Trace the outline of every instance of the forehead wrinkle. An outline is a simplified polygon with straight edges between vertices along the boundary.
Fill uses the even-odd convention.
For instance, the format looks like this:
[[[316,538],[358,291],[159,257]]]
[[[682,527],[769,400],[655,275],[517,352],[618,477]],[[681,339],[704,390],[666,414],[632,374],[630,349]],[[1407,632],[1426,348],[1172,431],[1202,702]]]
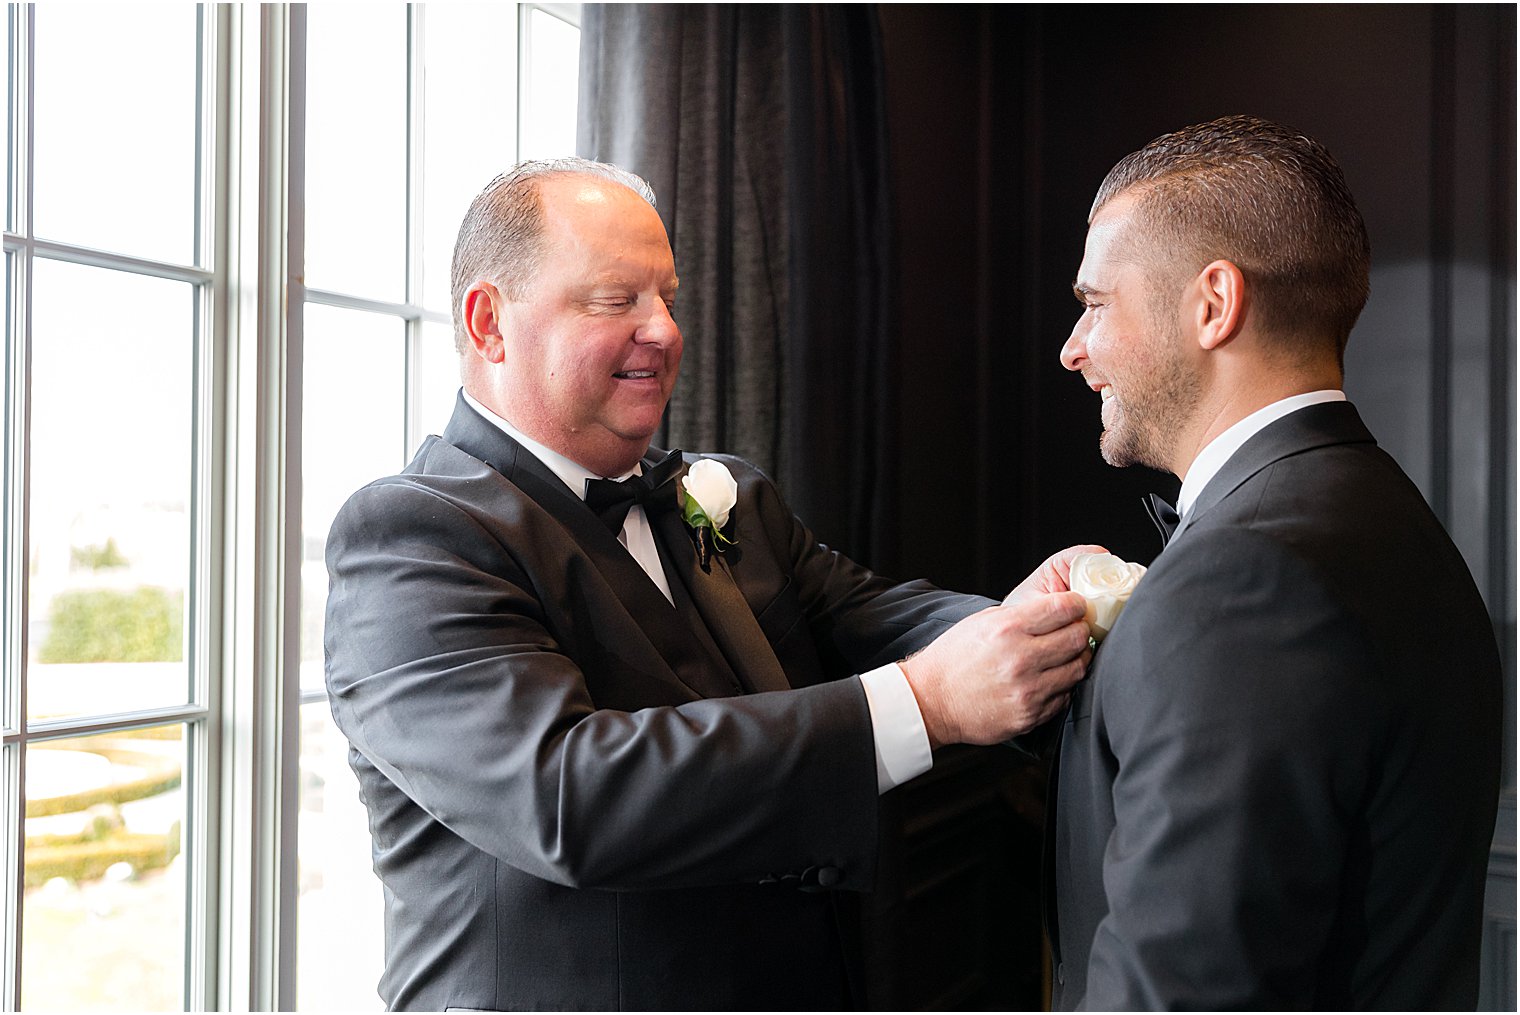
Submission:
[[[641,288],[641,283],[635,281],[632,276],[617,271],[609,270],[601,274],[594,280],[593,285],[632,289]],[[660,289],[673,291],[679,287],[679,280],[673,273],[663,282],[658,285]]]

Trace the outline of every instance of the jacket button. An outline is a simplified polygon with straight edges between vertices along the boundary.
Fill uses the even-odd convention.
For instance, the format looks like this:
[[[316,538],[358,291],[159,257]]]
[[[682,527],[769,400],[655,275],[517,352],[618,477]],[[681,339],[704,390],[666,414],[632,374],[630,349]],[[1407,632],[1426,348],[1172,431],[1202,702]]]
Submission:
[[[1056,969],[1056,982],[1060,985],[1064,986],[1065,982],[1064,973],[1064,963],[1058,963]]]
[[[810,867],[799,874],[797,887],[803,892],[815,892],[829,889],[838,884],[842,879],[842,871],[836,867]]]

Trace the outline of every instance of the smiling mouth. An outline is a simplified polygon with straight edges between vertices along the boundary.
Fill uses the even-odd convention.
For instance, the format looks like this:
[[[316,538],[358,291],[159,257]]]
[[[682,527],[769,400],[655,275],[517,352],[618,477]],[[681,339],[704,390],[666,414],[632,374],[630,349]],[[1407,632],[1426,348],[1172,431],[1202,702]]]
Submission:
[[[653,379],[656,375],[655,371],[649,370],[630,370],[615,372],[613,376],[619,379],[631,380],[648,379]]]

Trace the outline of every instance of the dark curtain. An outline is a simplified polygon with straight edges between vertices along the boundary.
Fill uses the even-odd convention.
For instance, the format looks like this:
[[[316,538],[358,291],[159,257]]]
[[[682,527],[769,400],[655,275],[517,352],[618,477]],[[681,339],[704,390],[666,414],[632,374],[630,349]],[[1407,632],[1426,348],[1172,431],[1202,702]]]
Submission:
[[[775,476],[793,508],[826,543],[889,571],[895,549],[894,350],[886,307],[892,262],[881,41],[874,6],[802,5],[585,5],[582,16],[578,154],[622,166],[651,181],[670,237],[681,282],[676,315],[685,337],[684,369],[658,442],[670,447],[739,454]]]

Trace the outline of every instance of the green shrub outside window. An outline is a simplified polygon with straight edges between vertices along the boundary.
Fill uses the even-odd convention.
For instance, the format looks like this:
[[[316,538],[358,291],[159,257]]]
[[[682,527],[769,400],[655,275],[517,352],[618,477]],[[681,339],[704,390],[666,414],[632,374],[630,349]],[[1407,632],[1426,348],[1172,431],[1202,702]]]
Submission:
[[[51,604],[48,631],[37,654],[40,663],[127,662],[181,661],[183,654],[183,593],[150,586],[142,586],[132,590],[100,589],[75,590],[58,594]]]

